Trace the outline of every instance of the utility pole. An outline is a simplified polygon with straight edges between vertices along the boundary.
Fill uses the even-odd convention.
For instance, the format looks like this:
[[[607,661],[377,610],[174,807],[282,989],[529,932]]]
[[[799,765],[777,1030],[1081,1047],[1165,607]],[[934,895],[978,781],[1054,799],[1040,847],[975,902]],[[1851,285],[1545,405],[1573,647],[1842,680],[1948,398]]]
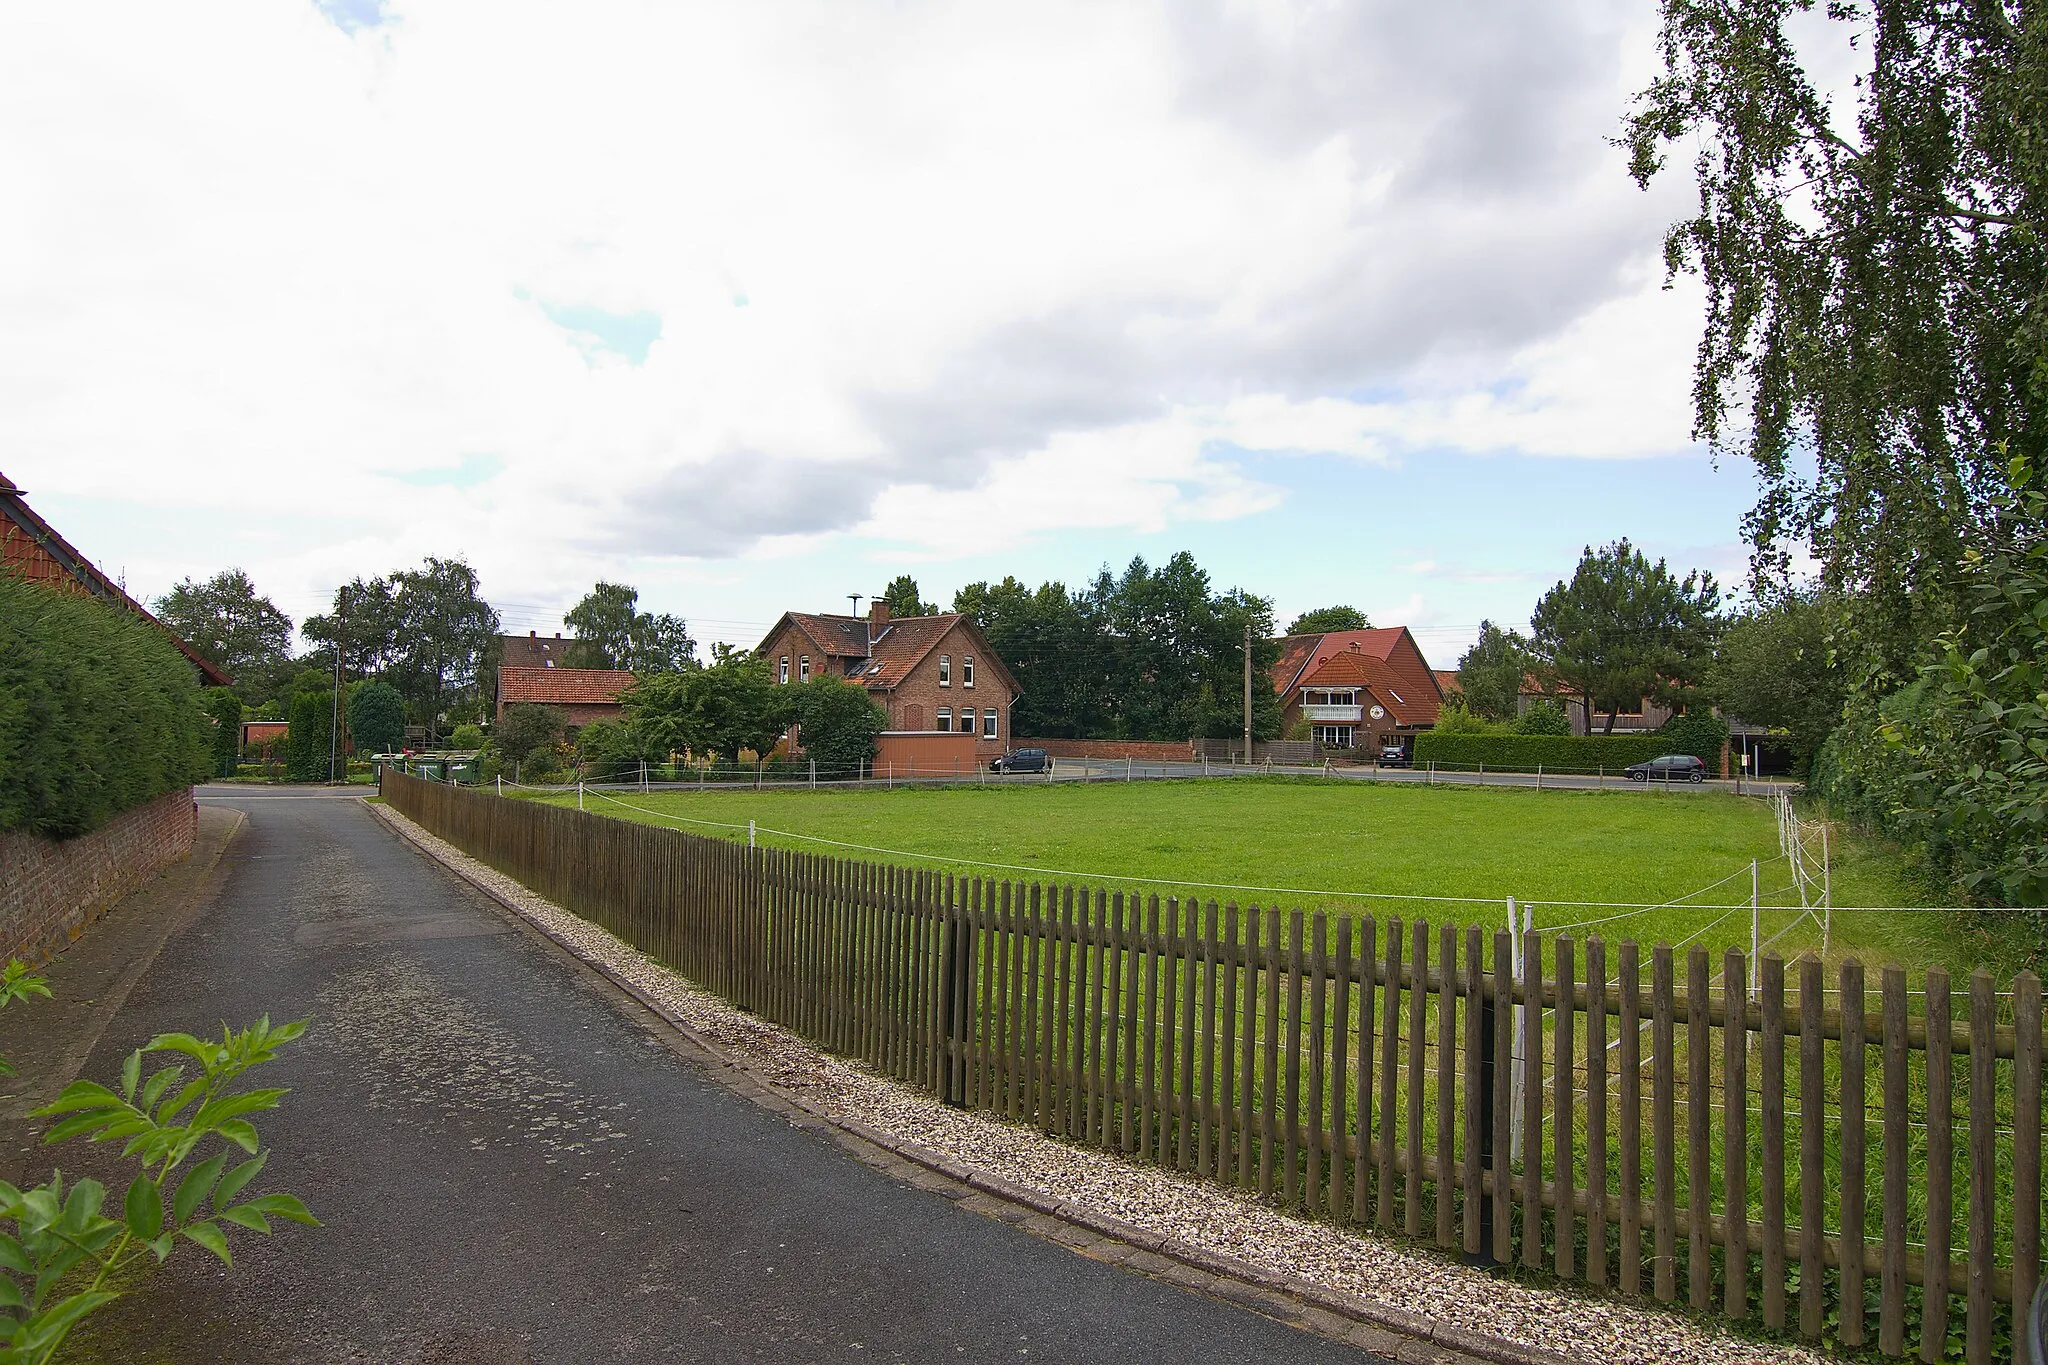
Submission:
[[[1244,760],[1248,765],[1252,760],[1252,634],[1251,621],[1247,616],[1244,637]]]

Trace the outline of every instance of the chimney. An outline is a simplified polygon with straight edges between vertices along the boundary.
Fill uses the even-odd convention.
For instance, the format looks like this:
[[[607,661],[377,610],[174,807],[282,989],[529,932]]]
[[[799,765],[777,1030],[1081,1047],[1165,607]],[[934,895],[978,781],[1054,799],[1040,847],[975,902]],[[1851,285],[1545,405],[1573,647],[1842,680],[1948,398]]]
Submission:
[[[876,600],[871,604],[870,617],[870,624],[877,626],[886,625],[891,619],[889,606],[886,601]]]

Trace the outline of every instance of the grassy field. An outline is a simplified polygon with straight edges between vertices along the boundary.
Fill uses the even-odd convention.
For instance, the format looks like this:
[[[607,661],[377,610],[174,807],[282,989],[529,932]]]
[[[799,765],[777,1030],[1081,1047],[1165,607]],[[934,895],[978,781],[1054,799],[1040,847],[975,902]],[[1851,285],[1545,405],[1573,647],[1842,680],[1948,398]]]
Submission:
[[[1251,903],[1495,926],[1504,922],[1506,898],[1537,902],[1536,926],[1608,938],[1748,946],[1749,861],[1759,861],[1764,905],[1797,907],[1767,804],[1720,794],[1560,791],[1236,778],[1227,781],[807,792],[733,790],[586,798],[594,812],[744,840],[751,819],[768,845],[1022,880],[1066,880]],[[2006,976],[2025,963],[2030,949],[2007,921],[1972,912],[1840,910],[1833,917],[1828,956],[1965,970],[1983,964]],[[1926,903],[1887,848],[1839,831],[1833,841],[1833,899],[1838,906],[1893,907]],[[1766,909],[1762,932],[1785,956],[1820,947],[1820,928],[1791,909]],[[1555,902],[1659,904],[1686,898],[1680,905],[1650,910]],[[1362,894],[1461,898],[1447,903],[1373,898]]]

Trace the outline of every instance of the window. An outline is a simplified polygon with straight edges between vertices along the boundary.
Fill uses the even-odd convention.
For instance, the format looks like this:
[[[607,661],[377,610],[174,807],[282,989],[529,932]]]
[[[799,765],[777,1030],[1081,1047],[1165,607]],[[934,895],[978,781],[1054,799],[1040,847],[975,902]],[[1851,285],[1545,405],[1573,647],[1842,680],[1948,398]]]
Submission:
[[[974,659],[972,655],[965,655],[962,661],[962,685],[965,689],[974,687]]]
[[[950,686],[950,659],[948,655],[940,654],[938,661],[938,685],[942,687]]]
[[[951,710],[945,706],[937,709],[936,718],[936,729],[941,732],[949,732],[951,728]]]
[[[779,656],[779,684],[788,684],[790,680],[790,656]]]
[[[996,738],[998,734],[998,714],[995,708],[989,708],[984,711],[984,736],[988,738]]]
[[[808,655],[802,655],[800,661],[800,681],[808,682],[811,675],[811,662]]]

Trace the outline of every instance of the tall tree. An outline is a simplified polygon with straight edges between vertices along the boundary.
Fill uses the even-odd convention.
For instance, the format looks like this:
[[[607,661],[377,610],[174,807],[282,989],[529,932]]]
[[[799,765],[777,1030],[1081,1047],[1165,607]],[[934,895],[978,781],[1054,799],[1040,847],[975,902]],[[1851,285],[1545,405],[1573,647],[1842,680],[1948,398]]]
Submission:
[[[261,593],[241,568],[228,568],[202,583],[186,578],[153,604],[157,616],[173,631],[234,678],[244,696],[266,695],[273,676],[289,662],[289,643],[294,622]]]
[[[465,560],[428,557],[417,570],[402,570],[390,575],[399,627],[397,641],[386,674],[412,705],[431,742],[437,736],[442,717],[452,701],[475,692],[480,671],[499,630],[499,615],[479,596],[479,579]]]
[[[1847,690],[1842,722],[1815,769],[1835,798],[1883,824],[1975,893],[2027,900],[2043,883],[2038,822],[2048,800],[2028,665],[1975,670],[2036,630],[2048,461],[2048,15],[2023,0],[1830,0],[1817,21],[1810,0],[1664,0],[1661,76],[1640,95],[1625,129],[1634,178],[1647,185],[1672,145],[1693,148],[1700,209],[1666,235],[1667,266],[1702,276],[1708,303],[1694,386],[1697,427],[1719,448],[1746,451],[1760,471],[1764,493],[1745,525],[1760,591],[1782,584],[1801,541],[1820,566],[1820,587],[1839,616],[1832,640]],[[1822,47],[1854,53],[1862,68],[1837,107],[1802,67],[1802,53]]]
[[[1685,700],[1694,690],[1711,653],[1717,627],[1720,592],[1711,574],[1693,571],[1680,581],[1661,559],[1653,564],[1625,538],[1597,551],[1587,547],[1570,582],[1560,581],[1540,600],[1532,616],[1534,652],[1560,680],[1586,697],[1590,712],[1606,712],[1604,732],[1611,734],[1617,710],[1650,696],[1671,703]]]
[[[581,667],[630,670],[647,673],[668,672],[695,666],[695,645],[682,618],[667,614],[657,615],[638,611],[638,590],[626,585],[598,582],[564,618],[577,637],[571,660]]]
[[[1481,621],[1477,642],[1460,657],[1458,668],[1458,687],[1469,710],[1482,717],[1498,720],[1514,719],[1519,713],[1521,690],[1533,664],[1528,643],[1518,632],[1504,630],[1490,621]]]
[[[367,679],[390,663],[397,653],[402,623],[395,578],[357,578],[337,588],[331,612],[306,619],[300,633],[307,639],[328,648],[340,645],[342,674],[345,680]]]
[[[886,712],[870,698],[862,686],[822,673],[791,690],[802,750],[820,771],[835,777],[854,775],[875,759],[877,737],[887,726]]]
[[[1011,576],[994,585],[979,581],[957,591],[952,610],[972,616],[1023,690],[1012,711],[1012,733],[1025,736],[1076,737],[1106,734],[1112,709],[1111,668],[1114,645],[1103,629],[1099,615],[1087,609],[1061,582],[1047,582],[1034,591]]]
[[[1797,766],[1803,771],[1813,754],[1841,720],[1846,693],[1842,671],[1830,640],[1829,609],[1815,591],[1785,595],[1776,603],[1733,619],[1724,632],[1705,680],[1707,694],[1730,716],[1789,733]]]
[[[905,574],[896,577],[886,588],[881,600],[887,606],[892,617],[900,618],[924,616],[937,614],[939,609],[936,605],[924,602],[921,598],[919,586],[912,576]]]
[[[1279,735],[1280,707],[1269,677],[1279,655],[1270,601],[1236,588],[1219,594],[1191,555],[1179,552],[1156,570],[1139,556],[1118,576],[1105,567],[1083,592],[1071,592],[1057,582],[1032,591],[1013,578],[969,585],[956,595],[954,609],[975,617],[1024,692],[1013,711],[1013,733],[1022,735],[1171,739],[1238,734],[1243,724],[1244,629],[1252,629],[1254,735],[1261,740]]]
[[[647,752],[689,752],[718,755],[736,763],[743,749],[765,755],[793,720],[791,689],[775,685],[768,659],[715,644],[714,661],[709,667],[640,677],[623,699],[622,710]]]
[[[1370,629],[1371,623],[1365,614],[1354,607],[1338,605],[1310,610],[1299,615],[1286,629],[1286,636]]]
[[[1718,448],[1744,451],[1757,465],[1764,491],[1746,524],[1761,587],[1781,586],[1801,542],[1821,564],[1822,588],[1842,605],[1841,641],[1852,690],[1877,699],[1912,679],[1934,640],[1958,619],[1958,572],[1970,547],[1984,545],[2025,479],[2043,487],[2048,416],[2048,20],[2037,5],[1989,0],[1830,0],[1819,23],[1810,0],[1664,0],[1661,48],[1665,71],[1638,98],[1624,132],[1634,177],[1647,186],[1673,145],[1693,150],[1700,209],[1666,235],[1668,269],[1699,273],[1708,298],[1694,388],[1697,429]],[[1823,45],[1854,53],[1863,68],[1839,102],[1816,87],[1800,58]]]

